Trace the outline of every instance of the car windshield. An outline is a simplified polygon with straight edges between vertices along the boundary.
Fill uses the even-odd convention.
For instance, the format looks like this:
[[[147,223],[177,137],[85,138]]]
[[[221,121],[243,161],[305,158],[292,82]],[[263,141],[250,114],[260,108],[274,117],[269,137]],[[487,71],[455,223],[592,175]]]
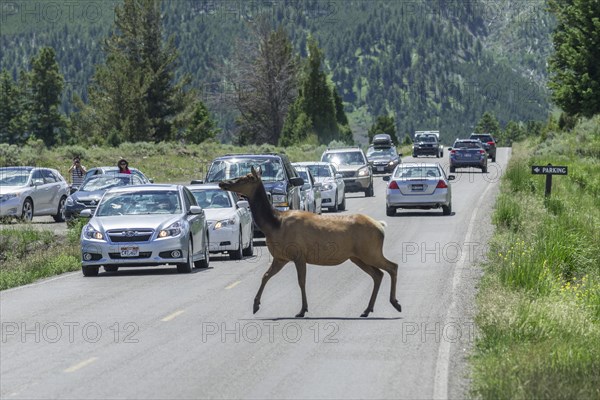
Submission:
[[[397,169],[394,175],[394,178],[407,179],[412,179],[416,178],[420,179],[433,178],[437,178],[441,177],[439,169],[435,166],[405,166]]]
[[[302,178],[303,178],[305,184],[310,184],[310,180],[308,174],[306,170],[298,170],[297,168],[298,175]]]
[[[361,152],[355,151],[350,152],[333,152],[324,154],[322,161],[328,162],[332,163],[336,165],[363,165],[366,163]]]
[[[418,139],[418,141],[423,142],[435,142],[436,140],[437,139],[433,136],[419,136]]]
[[[207,175],[206,182],[218,182],[223,180],[232,179],[246,175],[251,172],[251,167],[261,170],[261,177],[264,182],[275,181],[280,181],[285,179],[285,173],[281,162],[276,159],[270,158],[232,158],[230,159],[218,160],[213,162]]]
[[[367,151],[367,157],[379,157],[384,156],[395,157],[397,154],[395,148],[392,147],[388,148],[378,148],[370,147]]]
[[[333,177],[332,172],[328,165],[310,165],[306,167],[310,170],[310,171],[314,178],[315,177]]]
[[[9,168],[0,170],[0,186],[4,187],[13,186],[22,186],[26,185],[30,175],[30,171],[25,169],[12,169]]]
[[[106,216],[129,215],[166,214],[176,214],[181,213],[181,203],[179,197],[178,192],[173,189],[168,191],[143,191],[107,193],[102,200],[95,215],[101,217]]]
[[[126,185],[131,184],[132,178],[129,176],[125,177],[119,176],[106,176],[103,175],[99,176],[94,176],[84,182],[79,190],[84,191],[92,191],[107,190],[113,187],[122,186]]]
[[[493,141],[492,137],[489,135],[472,135],[471,138],[476,139],[478,139],[482,141],[483,142],[489,142]]]
[[[476,142],[456,142],[453,147],[456,148],[463,148],[467,149],[472,148],[481,148],[481,147],[480,143]]]
[[[231,208],[232,204],[228,193],[222,190],[218,189],[203,189],[199,190],[193,190],[192,192],[198,203],[202,208],[210,209],[221,208]]]

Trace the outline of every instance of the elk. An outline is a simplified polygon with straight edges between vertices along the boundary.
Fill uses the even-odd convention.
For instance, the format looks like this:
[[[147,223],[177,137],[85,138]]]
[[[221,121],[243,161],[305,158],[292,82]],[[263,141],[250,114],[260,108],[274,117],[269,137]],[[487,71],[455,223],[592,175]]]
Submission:
[[[360,317],[367,317],[373,310],[383,275],[382,269],[390,274],[391,280],[390,301],[394,308],[401,313],[401,306],[396,298],[397,264],[385,258],[383,254],[384,224],[362,214],[335,216],[326,216],[298,210],[284,211],[275,210],[269,202],[260,174],[252,166],[250,174],[231,180],[223,181],[218,184],[222,189],[235,192],[247,198],[255,222],[265,235],[267,247],[273,258],[271,265],[262,278],[262,282],[254,300],[253,309],[254,314],[259,310],[262,293],[268,281],[290,261],[295,263],[302,299],[302,307],[296,317],[303,317],[308,310],[308,306],[305,289],[307,263],[317,265],[338,265],[349,259],[361,269],[371,276],[374,282],[373,290],[367,307]]]

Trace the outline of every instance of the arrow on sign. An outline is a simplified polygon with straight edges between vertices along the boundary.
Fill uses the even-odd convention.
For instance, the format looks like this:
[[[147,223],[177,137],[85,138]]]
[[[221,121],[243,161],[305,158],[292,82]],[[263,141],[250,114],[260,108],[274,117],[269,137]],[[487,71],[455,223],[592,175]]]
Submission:
[[[535,173],[539,173],[540,170],[539,167],[535,167],[534,170]]]

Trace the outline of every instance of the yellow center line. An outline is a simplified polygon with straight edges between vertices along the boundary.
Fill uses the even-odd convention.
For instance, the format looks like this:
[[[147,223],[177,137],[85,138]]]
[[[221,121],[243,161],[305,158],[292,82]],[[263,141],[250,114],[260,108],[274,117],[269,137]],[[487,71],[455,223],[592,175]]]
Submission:
[[[238,285],[238,284],[242,282],[240,280],[236,281],[224,288],[227,289],[231,289]]]
[[[172,320],[186,311],[184,310],[179,310],[161,319],[162,322],[167,322]]]
[[[96,357],[92,357],[72,366],[63,371],[69,373],[74,372],[94,362],[99,358]]]

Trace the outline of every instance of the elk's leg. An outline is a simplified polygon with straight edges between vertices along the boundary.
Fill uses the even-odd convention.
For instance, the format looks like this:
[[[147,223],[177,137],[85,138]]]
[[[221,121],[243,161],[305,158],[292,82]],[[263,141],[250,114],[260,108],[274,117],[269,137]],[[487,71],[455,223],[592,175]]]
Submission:
[[[351,258],[352,263],[353,262],[373,278],[374,284],[373,291],[367,308],[361,315],[361,317],[366,317],[373,311],[379,288],[382,280],[383,274],[379,269],[366,264],[361,260],[357,258]]]
[[[254,302],[253,309],[253,313],[255,313],[259,310],[262,293],[269,279],[276,274],[286,265],[287,261],[282,259],[274,259],[271,265],[264,275],[263,274],[261,285],[255,297]]]
[[[385,258],[385,262],[382,267],[385,271],[389,273],[391,280],[390,298],[390,302],[394,307],[397,311],[402,312],[401,306],[396,298],[396,291],[397,277],[398,265],[395,263],[386,259]]]
[[[308,310],[307,300],[305,287],[306,277],[306,270],[307,270],[305,261],[295,261],[295,265],[297,270],[298,280],[301,292],[302,300],[302,307],[300,311],[295,317],[303,317]]]

